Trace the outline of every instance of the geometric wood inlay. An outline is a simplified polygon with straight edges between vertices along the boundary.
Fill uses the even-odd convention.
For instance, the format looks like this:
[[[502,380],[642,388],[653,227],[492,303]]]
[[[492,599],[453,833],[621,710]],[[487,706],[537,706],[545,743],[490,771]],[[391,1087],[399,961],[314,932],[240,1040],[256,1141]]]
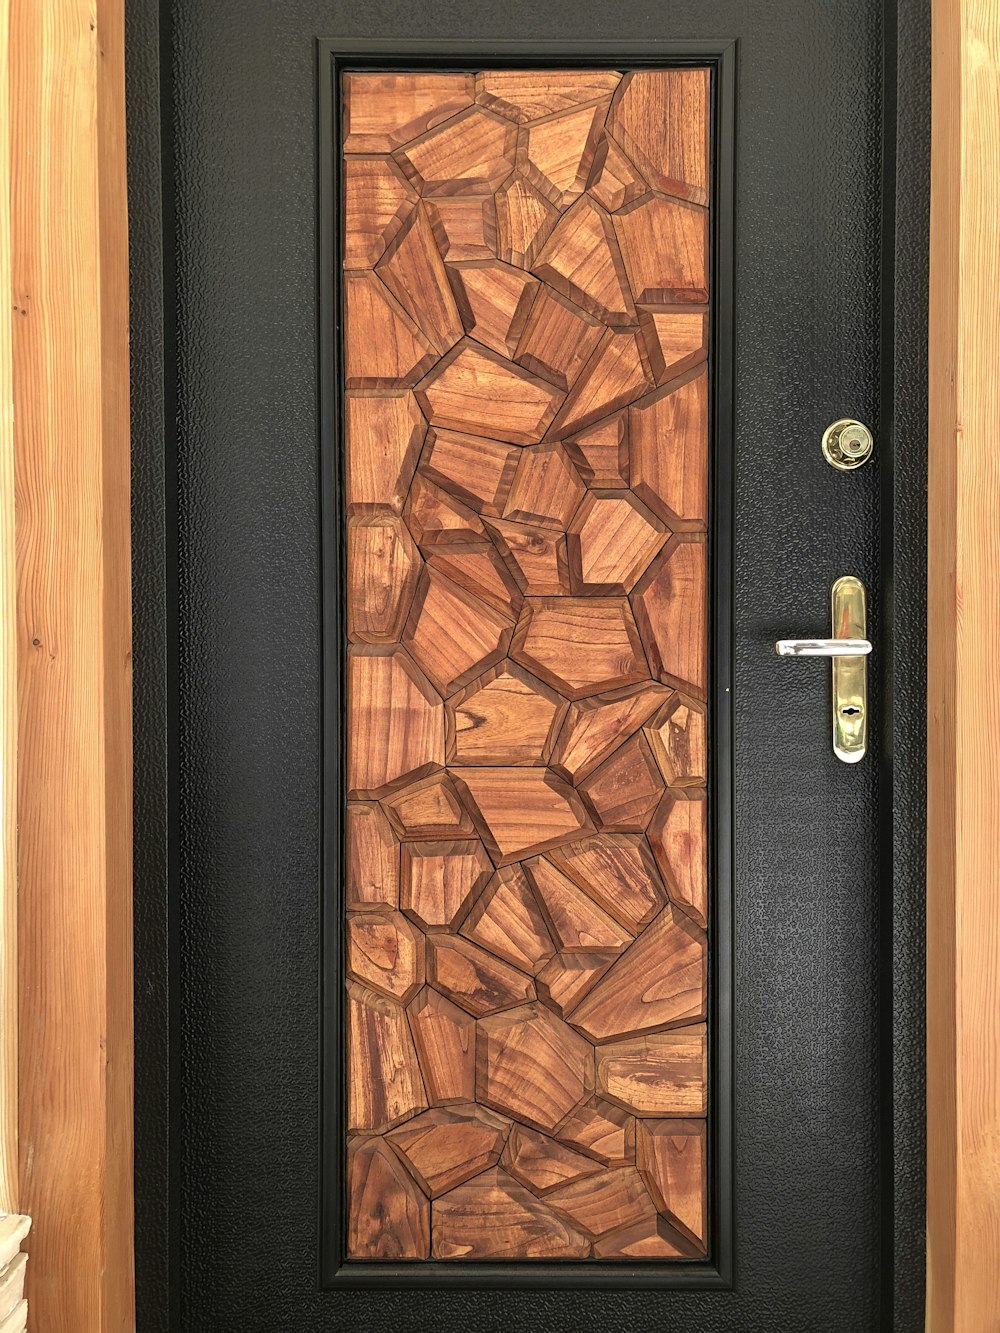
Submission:
[[[347,656],[345,921],[348,1257],[366,1261],[691,1260],[708,1254],[708,861],[710,74],[706,68],[606,69],[355,72],[342,77],[343,383]]]

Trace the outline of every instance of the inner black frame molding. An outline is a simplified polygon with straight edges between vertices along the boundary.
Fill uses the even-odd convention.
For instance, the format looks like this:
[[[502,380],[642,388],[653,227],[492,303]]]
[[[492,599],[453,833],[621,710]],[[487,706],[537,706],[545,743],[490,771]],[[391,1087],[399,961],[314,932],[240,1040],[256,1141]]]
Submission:
[[[322,1288],[732,1289],[734,1256],[733,892],[733,791],[732,746],[734,411],[734,203],[737,46],[734,40],[643,43],[584,42],[380,41],[328,37],[317,42],[320,434],[323,678],[321,1064],[320,1283]],[[644,68],[694,65],[710,67],[712,95],[712,169],[710,271],[710,646],[709,880],[712,892],[709,927],[709,1253],[705,1261],[664,1260],[637,1262],[596,1260],[477,1262],[424,1260],[397,1263],[346,1259],[344,970],[344,880],[346,583],[343,460],[341,241],[341,76],[345,71],[468,70],[487,68]]]

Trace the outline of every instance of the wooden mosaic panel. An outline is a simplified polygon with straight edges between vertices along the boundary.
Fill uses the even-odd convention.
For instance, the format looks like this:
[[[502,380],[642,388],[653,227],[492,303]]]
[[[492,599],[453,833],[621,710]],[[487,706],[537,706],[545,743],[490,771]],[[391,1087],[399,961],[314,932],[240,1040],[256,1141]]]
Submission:
[[[342,79],[348,668],[346,955],[348,1258],[373,1260],[692,1259],[707,1250],[707,881],[709,72],[707,69],[352,73]]]

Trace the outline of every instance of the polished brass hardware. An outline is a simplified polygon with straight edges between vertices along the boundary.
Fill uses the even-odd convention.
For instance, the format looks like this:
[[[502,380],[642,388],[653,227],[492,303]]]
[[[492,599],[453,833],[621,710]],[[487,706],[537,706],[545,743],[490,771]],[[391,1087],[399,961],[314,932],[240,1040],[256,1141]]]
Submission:
[[[866,597],[863,582],[852,576],[843,576],[834,583],[831,592],[832,637],[828,639],[779,640],[774,647],[779,656],[828,656],[832,662],[832,713],[833,749],[838,758],[847,763],[856,763],[865,756],[867,744],[867,659],[873,648],[866,636]]]
[[[831,424],[826,430],[822,438],[822,450],[825,458],[834,468],[844,471],[853,470],[863,465],[872,455],[874,444],[873,435],[869,428],[862,423],[852,419],[840,419]]]

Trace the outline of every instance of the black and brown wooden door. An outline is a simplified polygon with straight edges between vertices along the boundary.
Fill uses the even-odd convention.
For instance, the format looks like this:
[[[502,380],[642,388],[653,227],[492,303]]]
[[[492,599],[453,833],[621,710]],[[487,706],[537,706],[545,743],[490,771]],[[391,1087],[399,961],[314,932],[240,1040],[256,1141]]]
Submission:
[[[709,990],[713,905],[709,867],[709,609],[712,142],[712,71],[698,64],[656,68],[497,68],[444,71],[345,72],[340,83],[343,302],[342,393],[346,535],[346,847],[344,905],[347,1261],[703,1260],[709,1252]]]

